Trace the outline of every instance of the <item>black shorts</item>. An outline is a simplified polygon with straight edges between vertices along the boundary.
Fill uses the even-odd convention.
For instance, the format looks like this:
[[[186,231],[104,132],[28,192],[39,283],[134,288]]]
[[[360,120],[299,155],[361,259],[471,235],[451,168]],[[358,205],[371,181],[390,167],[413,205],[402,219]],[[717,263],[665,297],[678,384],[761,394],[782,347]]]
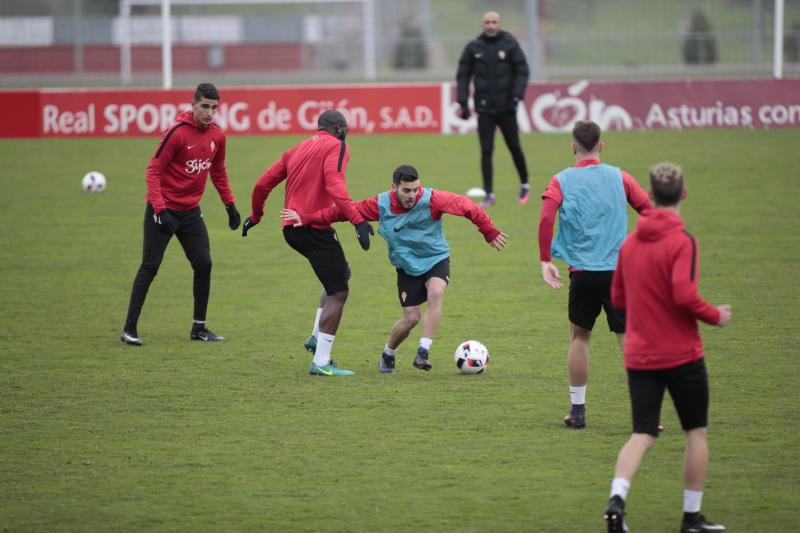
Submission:
[[[335,231],[331,229],[317,229],[306,226],[296,227],[287,226],[283,228],[284,239],[295,250],[308,259],[317,277],[322,284],[327,294],[331,295],[348,290],[349,267]]]
[[[645,433],[657,438],[661,406],[665,388],[668,389],[684,431],[708,426],[709,391],[706,366],[703,358],[699,360],[669,369],[647,371],[639,370],[628,370],[628,383],[631,401],[634,433]]]
[[[614,309],[611,304],[610,291],[613,271],[575,271],[569,273],[570,279],[568,313],[570,322],[587,330],[592,330],[596,319],[599,315],[602,307],[606,314],[609,330],[615,333],[625,333],[625,317],[623,313]]]
[[[419,276],[411,276],[401,269],[397,269],[397,283],[399,300],[402,307],[411,307],[419,305],[427,301],[427,289],[426,284],[429,279],[433,277],[437,277],[442,279],[449,284],[450,274],[450,259],[446,258],[434,265],[429,271]]]

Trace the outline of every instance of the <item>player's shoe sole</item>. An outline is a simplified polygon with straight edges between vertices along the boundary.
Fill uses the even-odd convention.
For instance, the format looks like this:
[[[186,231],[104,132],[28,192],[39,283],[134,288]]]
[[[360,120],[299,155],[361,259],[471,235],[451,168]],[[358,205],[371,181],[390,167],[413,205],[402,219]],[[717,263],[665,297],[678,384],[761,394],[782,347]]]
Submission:
[[[624,501],[618,496],[614,496],[609,501],[609,503],[604,515],[607,527],[607,533],[628,533],[628,529],[624,517]]]
[[[529,202],[530,198],[530,188],[521,188],[520,192],[518,195],[517,199],[517,203],[521,205],[525,205]]]
[[[319,366],[312,362],[309,371],[309,375],[328,377],[343,377],[356,375],[353,371],[338,368],[335,364],[330,363],[326,365]]]
[[[120,336],[120,341],[126,344],[136,346],[142,346],[142,342],[141,339],[133,335],[132,335],[125,331],[123,331]]]
[[[700,515],[698,521],[693,523],[682,522],[680,532],[683,533],[698,533],[721,532],[726,531],[726,527],[720,524],[712,523],[706,520],[704,516]]]

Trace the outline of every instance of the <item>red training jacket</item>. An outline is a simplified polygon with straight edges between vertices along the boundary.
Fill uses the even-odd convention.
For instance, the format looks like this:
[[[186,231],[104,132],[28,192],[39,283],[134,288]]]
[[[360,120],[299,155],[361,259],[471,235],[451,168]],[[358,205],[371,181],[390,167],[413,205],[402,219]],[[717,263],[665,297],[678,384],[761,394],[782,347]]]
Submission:
[[[626,239],[621,248],[617,268],[613,277],[611,292],[612,304],[626,313],[626,332],[623,352],[626,368],[637,370],[655,370],[675,367],[703,358],[703,347],[696,320],[716,325],[720,319],[719,311],[704,300],[697,292],[699,265],[699,247],[696,239],[687,232],[679,215],[671,211],[660,209],[653,209],[641,215],[635,229]]]
[[[147,194],[146,201],[151,204],[156,213],[166,209],[178,211],[187,211],[198,206],[205,189],[208,173],[223,203],[227,205],[235,203],[234,197],[231,191],[225,165],[225,154],[226,138],[222,129],[216,124],[206,127],[195,122],[191,111],[179,113],[174,124],[163,133],[157,151],[151,159],[146,171]]]
[[[465,217],[474,223],[487,242],[491,242],[501,234],[484,210],[478,205],[465,196],[441,190],[433,189],[431,195],[430,212],[433,220],[439,220],[444,213]],[[329,225],[334,222],[338,222],[348,220],[336,206],[308,214],[299,213],[303,224],[318,225]],[[360,215],[366,220],[379,221],[378,195],[358,201],[353,204]],[[408,211],[399,202],[394,192],[390,190],[390,208],[393,213],[398,214]],[[423,193],[421,187],[417,196],[417,202]]]
[[[354,207],[346,186],[345,171],[349,158],[349,147],[330,133],[319,130],[314,136],[301,142],[284,153],[258,180],[252,192],[252,207],[251,222],[258,223],[263,216],[264,204],[272,190],[281,182],[286,180],[286,187],[284,207],[302,213],[311,213],[335,205],[344,213],[345,219],[350,221],[353,225],[363,222],[363,218]],[[330,224],[312,224],[313,228],[324,229],[330,228]],[[292,224],[284,222],[284,226]]]
[[[550,181],[547,188],[542,194],[543,204],[540,216],[538,235],[538,239],[540,254],[540,261],[551,261],[551,246],[556,214],[563,202],[563,195],[557,178],[553,176]],[[621,170],[624,189],[628,203],[640,214],[651,207],[647,194],[634,177],[625,171]],[[592,159],[578,161],[573,167],[583,167],[600,164],[600,160]]]

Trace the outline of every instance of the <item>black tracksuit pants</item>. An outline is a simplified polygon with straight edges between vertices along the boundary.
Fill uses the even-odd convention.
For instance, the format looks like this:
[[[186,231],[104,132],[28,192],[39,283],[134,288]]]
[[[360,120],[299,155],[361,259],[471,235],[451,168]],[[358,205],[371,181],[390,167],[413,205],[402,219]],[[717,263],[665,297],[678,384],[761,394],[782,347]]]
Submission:
[[[179,221],[179,227],[175,233],[194,271],[193,293],[194,297],[194,319],[205,321],[210,290],[210,277],[212,265],[210,254],[210,242],[200,208],[197,207],[191,210],[182,212],[171,211]],[[173,236],[163,233],[153,219],[153,207],[148,204],[145,211],[144,222],[143,254],[142,261],[134,280],[133,284],[125,327],[125,331],[136,333],[138,320],[150,286],[157,273],[167,246]]]
[[[481,165],[484,188],[487,194],[493,193],[493,170],[492,157],[494,148],[495,128],[499,127],[513,159],[521,184],[528,183],[528,174],[525,157],[521,147],[515,109],[498,114],[478,113],[478,128],[481,150]]]

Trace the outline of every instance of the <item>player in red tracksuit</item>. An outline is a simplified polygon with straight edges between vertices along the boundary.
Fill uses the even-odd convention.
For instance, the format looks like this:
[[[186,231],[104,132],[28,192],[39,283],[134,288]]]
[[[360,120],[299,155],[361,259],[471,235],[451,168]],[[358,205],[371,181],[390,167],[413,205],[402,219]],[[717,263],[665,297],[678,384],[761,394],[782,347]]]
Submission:
[[[413,366],[426,371],[431,369],[429,354],[433,337],[439,325],[444,292],[450,277],[450,248],[444,236],[441,218],[444,213],[465,217],[476,225],[489,245],[500,251],[507,243],[507,235],[498,230],[482,208],[464,196],[436,189],[423,188],[416,169],[409,165],[401,165],[394,171],[391,189],[374,197],[355,202],[354,206],[365,220],[379,221],[379,232],[387,242],[390,262],[396,267],[398,294],[404,315],[393,326],[388,340],[379,360],[379,371],[392,374],[395,370],[395,356],[397,348],[407,337],[416,324],[422,321],[422,335]],[[282,210],[282,218],[299,226],[304,224],[325,225],[348,219],[338,206],[307,214],[288,209]],[[422,317],[421,304],[428,301],[427,312]]]
[[[163,133],[160,143],[147,168],[146,175],[147,190],[144,229],[143,258],[133,284],[126,321],[120,339],[127,344],[139,346],[143,343],[138,336],[137,323],[150,286],[159,269],[166,248],[173,234],[178,238],[193,269],[194,320],[189,339],[204,341],[224,341],[224,337],[214,335],[205,325],[210,288],[211,261],[208,234],[199,205],[209,175],[227,210],[230,228],[236,230],[242,221],[235,205],[225,167],[226,134],[212,121],[219,105],[219,92],[213,84],[203,83],[196,87],[191,110],[179,114],[174,124]]]
[[[722,327],[729,323],[732,314],[729,305],[710,306],[697,292],[699,268],[699,248],[696,239],[687,232],[679,214],[679,206],[686,194],[682,169],[670,163],[661,163],[650,170],[651,196],[656,208],[641,215],[634,231],[625,240],[620,250],[617,268],[612,281],[612,304],[626,314],[626,336],[623,350],[632,406],[633,434],[620,451],[611,488],[611,498],[605,514],[609,532],[626,532],[624,505],[630,484],[647,452],[656,442],[661,406],[665,389],[669,390],[686,436],[686,450],[684,462],[684,513],[681,526],[682,533],[724,531],[725,527],[708,521],[699,513],[708,465],[707,425],[709,397],[708,382],[702,343],[697,326],[697,320]]]
[[[347,219],[356,226],[356,234],[363,249],[367,250],[370,244],[369,235],[375,233],[355,208],[346,188],[345,172],[349,157],[349,149],[345,142],[348,127],[345,117],[337,110],[327,110],[319,115],[317,133],[288,150],[260,177],[252,191],[252,213],[244,223],[242,235],[246,237],[249,230],[261,220],[265,202],[274,188],[285,179],[286,183],[284,207],[305,212],[312,212],[334,205],[340,208]],[[284,238],[289,245],[308,260],[324,288],[318,312],[319,331],[314,349],[315,355],[308,373],[321,376],[351,376],[353,372],[339,368],[331,360],[331,350],[348,295],[349,266],[335,232],[329,224],[317,224],[310,227],[296,228],[285,222],[283,229]]]

